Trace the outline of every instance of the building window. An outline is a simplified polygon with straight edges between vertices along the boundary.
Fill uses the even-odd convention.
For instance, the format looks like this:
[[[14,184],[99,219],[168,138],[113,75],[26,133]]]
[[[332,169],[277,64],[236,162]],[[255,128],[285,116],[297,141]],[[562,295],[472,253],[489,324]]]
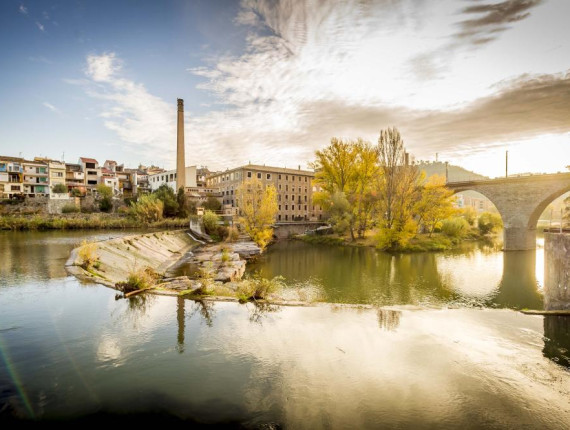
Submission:
[[[307,182],[307,177],[305,177],[305,182]]]
[[[91,169],[95,168],[95,163],[86,163],[86,168],[93,168]]]
[[[278,218],[279,222],[281,220],[281,216],[279,213]]]
[[[304,201],[307,202],[307,196],[305,194],[304,198]]]
[[[285,186],[285,191],[288,191],[288,185]]]
[[[258,172],[257,175],[257,179],[261,179],[261,177],[262,177],[260,172]]]
[[[269,180],[271,179],[271,174],[269,173],[266,174],[266,179]]]
[[[252,172],[250,171],[247,172],[247,177],[250,178],[252,177]]]
[[[20,186],[17,186],[11,185],[11,191],[18,191],[20,190]]]
[[[288,210],[288,205],[285,205],[285,210]]]
[[[307,205],[304,205],[304,210],[307,211]]]
[[[288,195],[285,195],[285,200],[288,200]]]
[[[97,172],[95,171],[88,171],[87,174],[90,175],[97,175]]]
[[[281,180],[281,174],[279,174],[278,177],[279,180]]]
[[[288,180],[288,175],[286,175],[285,178],[285,180]]]
[[[278,187],[279,190],[283,189],[282,188],[281,184],[279,184]]]
[[[278,205],[278,210],[281,211],[281,205]]]
[[[293,195],[292,194],[291,199],[294,203],[295,199],[295,196]]]
[[[285,215],[285,219],[287,222],[288,218],[288,216],[286,213]]]

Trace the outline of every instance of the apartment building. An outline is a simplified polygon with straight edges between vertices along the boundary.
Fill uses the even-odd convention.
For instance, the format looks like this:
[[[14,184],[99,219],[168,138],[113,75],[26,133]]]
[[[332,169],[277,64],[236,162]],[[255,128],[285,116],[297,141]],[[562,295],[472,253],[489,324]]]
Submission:
[[[315,172],[298,169],[292,169],[250,164],[210,175],[207,179],[207,186],[213,189],[217,188],[222,193],[222,203],[225,213],[236,213],[239,206],[236,196],[236,190],[241,183],[248,179],[255,178],[261,181],[264,186],[274,185],[277,192],[278,209],[276,222],[309,221],[322,220],[322,209],[317,205],[313,204],[313,193],[315,189],[312,184]]]
[[[85,183],[85,175],[80,164],[67,163],[65,164],[66,170],[66,185],[70,193],[73,189],[77,189],[81,194],[85,194],[86,190]]]
[[[78,163],[81,167],[82,171],[84,172],[85,180],[84,184],[87,189],[93,190],[101,181],[102,174],[101,169],[97,160],[90,158],[80,157]]]
[[[0,156],[0,198],[11,198],[17,195],[23,195],[24,191],[23,178],[23,163],[24,159],[15,157]]]
[[[48,169],[48,179],[50,194],[50,198],[53,194],[53,189],[55,185],[59,184],[66,185],[66,167],[65,163],[57,160],[53,160],[48,158],[39,157],[35,157],[34,161],[43,163],[47,165]]]
[[[172,188],[176,194],[177,191],[176,186],[176,169],[153,174],[149,174],[148,177],[149,184],[151,191],[154,191],[160,187],[161,185],[166,184]],[[185,190],[189,188],[197,188],[196,175],[196,166],[187,166],[185,169]]]
[[[44,196],[48,196],[50,193],[49,182],[48,165],[43,162],[25,160],[22,162],[23,170],[23,176],[24,194],[29,197]]]

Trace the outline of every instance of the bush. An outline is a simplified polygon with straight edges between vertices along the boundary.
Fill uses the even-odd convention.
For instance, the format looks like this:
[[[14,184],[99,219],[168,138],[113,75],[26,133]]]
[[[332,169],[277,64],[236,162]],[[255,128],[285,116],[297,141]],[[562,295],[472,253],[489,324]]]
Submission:
[[[76,205],[71,203],[68,203],[62,207],[61,211],[63,214],[72,213],[78,213],[80,212],[80,208]]]
[[[253,277],[247,278],[240,282],[236,290],[236,294],[240,301],[243,302],[253,299],[253,300],[266,299],[273,293],[277,291],[283,287],[283,282],[284,278],[280,276],[275,277],[271,279],[264,278],[256,273]]]
[[[206,233],[211,235],[212,234],[216,234],[217,236],[218,228],[219,218],[214,212],[207,210],[204,214],[202,220],[204,227]]]
[[[221,202],[215,197],[211,195],[209,195],[203,205],[203,206],[205,210],[216,211],[217,211],[221,210],[222,206]]]
[[[239,238],[239,232],[237,228],[232,226],[233,227],[228,227],[228,232],[227,241],[230,242],[236,242]]]
[[[68,191],[67,186],[64,184],[58,183],[60,184],[55,184],[52,189],[52,192],[55,193],[60,194],[67,193]]]
[[[126,282],[121,282],[116,284],[117,288],[126,293],[133,291],[150,288],[154,286],[159,278],[160,280],[160,275],[150,267],[135,269],[130,270]]]
[[[446,236],[456,238],[460,238],[465,236],[469,231],[470,226],[468,222],[465,218],[461,217],[456,217],[447,219],[442,222],[441,230]]]
[[[83,240],[78,251],[78,256],[81,261],[81,267],[86,270],[90,269],[97,261],[98,259],[96,252],[97,248],[96,244],[92,242],[88,242],[87,240]]]
[[[225,264],[229,262],[231,258],[230,255],[230,254],[227,248],[222,248],[221,253],[221,262]]]
[[[469,206],[468,207],[462,208],[459,215],[463,218],[468,222],[470,226],[475,226],[475,224],[477,220],[477,213],[476,211],[473,207]]]
[[[113,207],[112,199],[109,197],[105,197],[101,199],[99,203],[99,207],[100,211],[105,212],[107,213],[111,211]]]
[[[156,195],[152,194],[153,195],[144,195],[139,198],[136,203],[131,203],[131,210],[134,216],[140,221],[146,223],[150,223],[158,221],[162,219],[163,213],[164,204]]]
[[[493,233],[501,229],[503,226],[502,220],[499,214],[494,213],[484,212],[479,216],[478,221],[478,226],[479,230],[482,235]]]

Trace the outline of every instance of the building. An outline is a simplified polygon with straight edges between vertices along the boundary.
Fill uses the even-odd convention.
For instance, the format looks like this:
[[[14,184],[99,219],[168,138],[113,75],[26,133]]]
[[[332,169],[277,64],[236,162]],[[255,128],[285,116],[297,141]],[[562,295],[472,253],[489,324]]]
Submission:
[[[211,189],[218,189],[222,195],[222,206],[225,213],[237,213],[239,203],[236,198],[236,190],[241,183],[252,178],[259,179],[264,186],[274,185],[277,192],[278,209],[276,222],[307,221],[316,221],[322,219],[322,209],[317,205],[313,205],[313,194],[314,188],[312,184],[315,172],[298,169],[293,169],[256,165],[250,164],[210,175],[207,179],[207,187]]]
[[[84,184],[87,190],[93,190],[101,181],[102,175],[101,168],[97,160],[90,158],[80,157],[78,162],[85,177]]]
[[[73,189],[77,189],[82,195],[86,193],[85,179],[85,175],[80,164],[66,163],[66,185],[70,193]]]
[[[176,194],[177,190],[177,170],[175,169],[173,170],[165,171],[158,173],[148,175],[149,184],[151,191],[157,190],[161,185],[166,184],[172,188]],[[187,166],[185,169],[185,191],[189,188],[197,188],[196,179],[196,166]]]
[[[53,160],[48,158],[36,157],[35,156],[34,161],[46,163],[48,167],[48,181],[50,193],[50,197],[54,196],[53,189],[57,184],[66,185],[66,167],[65,163],[57,160]]]
[[[50,195],[49,180],[48,165],[43,162],[25,160],[22,162],[23,170],[23,176],[24,194],[29,197],[44,196]]]
[[[461,208],[471,207],[475,209],[477,213],[488,212],[495,212],[497,211],[495,207],[491,201],[482,195],[476,192],[472,191],[465,191],[455,195],[456,199],[455,204],[456,207]]]
[[[24,191],[23,178],[23,163],[24,159],[15,157],[0,156],[0,198],[11,198],[15,196],[23,195]]]

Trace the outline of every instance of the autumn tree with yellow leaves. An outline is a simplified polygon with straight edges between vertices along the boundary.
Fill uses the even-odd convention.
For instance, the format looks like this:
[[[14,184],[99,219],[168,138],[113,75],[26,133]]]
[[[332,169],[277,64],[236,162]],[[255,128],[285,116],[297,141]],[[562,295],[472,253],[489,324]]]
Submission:
[[[273,233],[273,226],[278,209],[276,188],[272,185],[269,185],[264,188],[262,182],[255,178],[244,180],[236,190],[237,204],[240,210],[239,222],[253,241],[259,246],[264,249],[271,240]]]

